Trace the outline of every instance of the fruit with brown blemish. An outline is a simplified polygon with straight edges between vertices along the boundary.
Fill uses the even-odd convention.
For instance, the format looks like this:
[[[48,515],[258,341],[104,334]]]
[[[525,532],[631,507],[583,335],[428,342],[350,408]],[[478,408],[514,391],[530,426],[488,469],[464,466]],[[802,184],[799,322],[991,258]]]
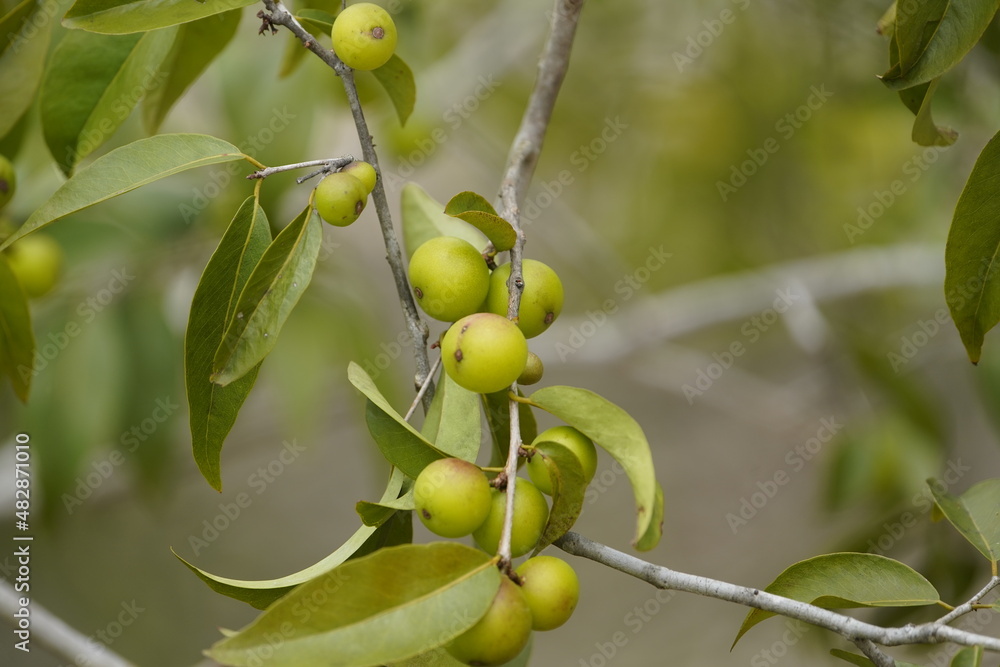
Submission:
[[[524,336],[516,325],[505,317],[491,313],[475,313],[456,321],[445,334],[441,343],[442,359],[445,371],[460,386],[477,393],[493,393],[511,385],[524,371],[528,357],[528,347]]]
[[[432,532],[439,536],[453,538],[470,534],[484,522],[491,510],[491,488],[485,475],[479,467],[462,459],[446,458],[429,463],[418,475],[414,484],[414,496],[415,510],[422,523]]]
[[[361,2],[348,6],[337,15],[332,28],[331,36],[335,53],[348,66],[357,70],[374,70],[385,64],[393,55],[397,42],[397,31],[391,16],[381,7],[372,3]]]
[[[328,174],[317,186],[314,195],[314,204],[318,213],[326,222],[335,226],[344,227],[349,225],[356,221],[364,209],[367,202],[368,193],[363,183],[351,174],[342,172]]]
[[[419,246],[411,258],[408,273],[417,303],[430,317],[444,321],[452,322],[480,310],[489,288],[489,270],[480,252],[470,243],[457,237],[439,236],[431,239]]]
[[[524,284],[518,315],[518,325],[526,338],[532,338],[541,334],[554,322],[561,312],[564,299],[564,291],[562,283],[555,271],[540,261],[525,258],[522,263],[522,272]],[[490,286],[484,309],[495,314],[506,315],[508,310],[509,292],[507,284],[511,271],[511,266],[509,262],[495,268],[490,279]]]

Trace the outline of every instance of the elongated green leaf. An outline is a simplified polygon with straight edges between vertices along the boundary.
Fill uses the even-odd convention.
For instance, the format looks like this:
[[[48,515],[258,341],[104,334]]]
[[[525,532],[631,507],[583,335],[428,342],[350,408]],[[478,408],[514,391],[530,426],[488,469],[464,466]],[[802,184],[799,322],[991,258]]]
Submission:
[[[36,0],[24,0],[0,19],[0,118],[0,137],[6,136],[31,105],[43,74],[54,20],[40,20],[44,10],[53,11],[52,7]]]
[[[513,247],[516,241],[516,233],[511,225],[497,214],[495,210],[484,197],[473,192],[462,192],[452,198],[445,207],[445,213],[450,216],[457,217],[469,223],[481,231],[493,244],[497,251],[506,251]]]
[[[10,379],[16,396],[23,402],[27,402],[33,373],[35,348],[35,341],[30,319],[30,314],[27,298],[5,258],[0,254],[0,381],[6,374]]]
[[[487,241],[485,236],[468,224],[458,219],[443,213],[444,207],[418,185],[414,183],[408,183],[402,188],[401,199],[401,211],[404,242],[408,258],[423,243],[437,236],[452,236],[466,240],[479,249],[485,247]]]
[[[950,523],[978,550],[993,564],[995,573],[997,564],[1000,559],[1000,479],[990,479],[976,484],[959,497],[954,497],[940,490],[935,480],[928,480],[928,484],[938,507]]]
[[[82,169],[66,182],[40,207],[28,219],[16,232],[0,245],[1,251],[19,238],[65,216],[160,179],[192,168],[247,158],[236,146],[211,136],[195,134],[164,134],[136,141],[109,152]]]
[[[538,390],[529,396],[529,400],[538,407],[551,413],[582,432],[604,449],[623,466],[632,485],[636,501],[637,523],[635,538],[636,546],[641,540],[646,546],[655,541],[645,537],[656,513],[656,479],[650,447],[642,428],[626,411],[593,392],[583,389],[565,386],[552,386]]]
[[[552,505],[546,526],[535,550],[536,555],[571,529],[582,510],[587,483],[579,458],[565,446],[552,441],[542,441],[535,444],[535,456],[541,457],[549,474],[552,487]]]
[[[662,537],[664,509],[664,494],[661,486],[657,481],[656,488],[656,499],[654,505],[654,512],[652,520],[645,534],[639,540],[636,544],[637,551],[647,551],[656,547]]]
[[[930,82],[898,92],[904,104],[916,115],[911,136],[913,141],[919,145],[928,146],[950,146],[958,139],[958,133],[950,128],[939,126],[934,122],[931,110],[933,97],[941,78],[937,78]]]
[[[993,0],[926,0],[908,4],[908,11],[897,11],[894,39],[898,47],[899,59],[881,78],[890,89],[899,90],[928,82],[942,75],[961,61],[980,39],[997,11],[997,3]]]
[[[222,487],[220,457],[223,443],[256,379],[259,365],[238,380],[224,387],[210,382],[215,353],[234,315],[236,301],[251,274],[271,241],[270,229],[264,212],[253,195],[243,202],[204,271],[193,298],[185,338],[185,373],[194,459],[206,480],[218,491]]]
[[[906,607],[933,604],[939,601],[939,595],[933,586],[921,575],[904,564],[880,555],[865,553],[836,553],[819,556],[796,563],[784,570],[764,591],[828,609],[867,607]],[[745,633],[756,624],[775,614],[754,608],[747,615],[734,641],[734,646]]]
[[[1000,251],[1000,225],[996,224],[1000,216],[1000,134],[996,134],[990,141],[979,156],[956,207],[946,246],[945,261],[946,270],[945,287],[946,298],[953,319],[971,362],[979,363],[985,334],[1000,321],[1000,273],[997,269],[996,259]]]
[[[78,0],[67,13],[63,21],[66,27],[107,34],[124,34],[148,31],[189,22],[231,10],[255,4],[256,0]]]
[[[980,646],[976,647],[967,647],[958,652],[952,660],[950,667],[981,667],[985,650]]]
[[[491,466],[503,466],[506,462],[510,441],[509,401],[507,390],[482,395],[483,407],[492,442]],[[530,405],[522,402],[518,404],[518,409],[521,437],[521,441],[525,443],[533,442],[538,433],[536,420]],[[524,397],[519,388],[518,395]]]
[[[216,643],[207,653],[213,659],[225,665],[258,665],[262,649],[268,651],[267,665],[350,667],[382,664],[419,655],[454,638],[476,622],[489,607],[500,584],[500,574],[491,558],[482,552],[460,544],[442,542],[425,545],[407,545],[386,549],[349,563],[298,588],[271,607],[245,629]],[[315,611],[303,618],[303,608]],[[274,642],[275,635],[283,638],[281,642]]]
[[[475,462],[481,445],[480,396],[456,384],[446,373],[442,373],[432,405],[421,432],[440,451],[450,456],[461,458],[470,462]]]
[[[40,113],[45,139],[51,153],[65,174],[71,173],[77,163],[108,140],[125,120],[145,93],[158,85],[157,74],[161,63],[169,52],[176,35],[176,28],[126,36],[105,36],[82,31],[70,31],[54,50],[42,82],[40,93]]]
[[[393,468],[390,485],[397,484],[401,485],[401,495],[394,499],[384,499],[377,502],[359,501],[356,505],[356,510],[365,526],[380,526],[392,517],[399,510],[405,511],[414,509],[414,502],[412,488],[412,481],[401,471],[397,468]]]
[[[180,25],[170,51],[163,60],[152,79],[155,85],[148,91],[143,104],[143,119],[146,130],[151,134],[155,133],[172,107],[222,51],[235,35],[241,16],[241,10],[232,10]]]
[[[875,667],[874,663],[866,657],[838,649],[831,649],[830,654],[847,662],[862,667]],[[919,667],[921,666],[906,662],[895,660],[896,667]]]
[[[396,111],[401,125],[405,125],[414,108],[416,99],[416,85],[411,69],[399,56],[394,54],[384,65],[372,71],[372,73],[386,91]]]
[[[223,386],[243,377],[262,362],[274,347],[279,333],[287,318],[310,283],[322,242],[322,223],[312,206],[308,205],[297,218],[281,231],[264,253],[239,296],[233,316],[214,358],[212,381]]]

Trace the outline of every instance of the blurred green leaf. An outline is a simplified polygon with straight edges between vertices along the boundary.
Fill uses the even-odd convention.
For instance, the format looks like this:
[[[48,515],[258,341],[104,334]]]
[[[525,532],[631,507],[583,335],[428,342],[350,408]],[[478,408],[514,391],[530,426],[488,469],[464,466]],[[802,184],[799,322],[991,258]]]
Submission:
[[[222,446],[238,415],[240,408],[254,385],[259,367],[259,363],[241,378],[223,387],[210,381],[215,354],[234,316],[236,301],[272,240],[267,218],[255,195],[245,200],[237,212],[205,269],[192,300],[185,338],[185,375],[190,416],[193,455],[201,473],[214,489],[221,491],[222,485],[220,459]]]
[[[535,456],[541,456],[548,472],[552,485],[552,505],[546,526],[535,550],[537,554],[571,529],[582,511],[587,484],[579,458],[568,448],[556,442],[542,441],[535,444]]]
[[[195,134],[164,134],[136,141],[109,152],[82,169],[62,185],[48,200],[32,213],[26,222],[0,245],[1,251],[23,236],[65,216],[160,179],[192,168],[236,160],[245,157],[236,146],[211,136]]]
[[[945,256],[946,273],[945,292],[951,314],[971,361],[977,364],[980,358],[985,334],[1000,321],[1000,284],[995,267],[995,259],[1000,249],[1000,225],[995,223],[1000,217],[1000,134],[996,134],[990,141],[979,156],[957,204],[948,237]]]
[[[38,17],[43,10],[44,4],[35,0],[24,0],[0,19],[0,72],[4,72],[0,79],[0,137],[6,136],[31,105],[43,74],[54,21],[50,20],[39,21]],[[22,33],[26,26],[31,26],[31,37]]]
[[[510,442],[509,400],[507,390],[482,395],[483,406],[493,445],[490,465],[499,467],[505,465]],[[521,437],[521,441],[525,443],[533,442],[537,435],[537,424],[530,404],[518,402],[518,409]],[[523,393],[518,388],[518,395],[523,397]]]
[[[304,8],[297,11],[296,17],[305,28],[316,36],[317,33],[329,36],[335,19],[335,15],[320,9],[308,8]]]
[[[416,86],[411,69],[399,56],[394,54],[385,64],[371,72],[388,94],[395,109],[401,125],[405,125],[414,108],[416,99]]]
[[[170,51],[163,60],[151,80],[153,86],[148,90],[143,103],[143,120],[146,131],[154,135],[172,107],[224,49],[235,35],[240,21],[241,10],[232,10],[183,24],[179,28]]]
[[[985,650],[980,646],[975,647],[968,647],[964,648],[957,653],[952,660],[950,667],[981,667]]]
[[[0,380],[5,376],[9,377],[15,394],[23,403],[27,402],[33,375],[35,348],[35,340],[31,324],[29,305],[26,296],[4,257],[0,254]]]
[[[976,484],[959,497],[952,496],[941,490],[935,480],[928,480],[928,485],[936,503],[947,519],[959,532],[966,539],[990,561],[995,575],[1000,559],[1000,479],[989,479]]]
[[[310,203],[298,216],[282,230],[266,250],[241,291],[227,329],[214,357],[212,382],[224,386],[242,377],[259,365],[275,345],[281,328],[311,281],[322,242],[323,224]]]
[[[838,649],[831,649],[830,654],[852,664],[862,667],[875,667],[874,663],[866,657]],[[907,662],[896,660],[894,664],[898,667],[921,667],[916,665]]]
[[[656,547],[662,536],[664,513],[664,494],[661,486],[657,481],[656,488],[656,498],[654,506],[654,512],[652,520],[645,534],[636,542],[636,549],[640,551],[649,551]]]
[[[867,553],[836,553],[819,556],[796,563],[787,568],[763,590],[770,593],[827,609],[866,607],[902,607],[928,605],[939,601],[939,595],[933,586],[921,575],[904,564],[886,557]],[[754,608],[747,615],[733,643],[734,646],[745,633],[756,624],[776,614]]]
[[[456,384],[446,373],[442,373],[435,395],[421,431],[426,438],[440,451],[448,455],[475,463],[481,444],[482,432],[480,410],[480,400],[478,395]]]
[[[623,466],[632,485],[636,503],[637,519],[635,542],[654,545],[659,540],[647,535],[656,513],[656,479],[650,447],[645,435],[638,423],[623,409],[589,390],[565,386],[552,386],[537,390],[528,397],[532,404],[556,416],[582,432],[604,449]]]
[[[255,0],[78,0],[66,14],[63,23],[67,28],[78,28],[95,33],[116,34],[138,33],[189,22],[224,12],[256,4]]]
[[[408,258],[424,242],[438,236],[452,236],[466,240],[478,249],[484,248],[487,239],[477,230],[468,224],[444,213],[444,206],[434,199],[418,185],[414,183],[408,183],[402,188],[401,199],[401,211],[404,242]]]
[[[81,31],[70,31],[58,44],[52,54],[41,85],[39,108],[46,145],[64,173],[69,175],[81,160],[109,140],[147,91],[157,85],[156,74],[161,63],[169,52],[176,36],[176,28],[126,36],[107,36]]]
[[[516,233],[510,223],[500,217],[490,203],[483,197],[473,192],[466,191],[454,196],[445,207],[445,214],[464,220],[478,229],[493,243],[495,249],[500,252],[510,250],[516,242]]]
[[[912,140],[919,145],[926,146],[950,146],[958,139],[958,133],[950,128],[936,125],[933,119],[931,110],[933,97],[940,81],[939,77],[929,82],[914,87],[899,91],[899,95],[904,103],[916,116],[911,135]]]
[[[266,649],[270,665],[362,667],[417,656],[445,643],[470,627],[489,609],[502,577],[491,558],[481,551],[449,541],[422,545],[406,545],[382,550],[344,565],[296,589],[267,610],[243,630],[216,643],[206,654],[224,665],[257,665],[261,650]],[[303,620],[303,605],[315,611]],[[284,639],[275,643],[274,636]]]

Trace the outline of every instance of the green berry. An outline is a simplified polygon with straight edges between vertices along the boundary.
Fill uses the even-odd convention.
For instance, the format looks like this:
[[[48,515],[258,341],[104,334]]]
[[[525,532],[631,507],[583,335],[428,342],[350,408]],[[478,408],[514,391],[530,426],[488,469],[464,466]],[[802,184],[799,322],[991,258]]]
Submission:
[[[348,6],[338,14],[333,25],[331,35],[335,53],[349,67],[359,70],[374,70],[385,64],[392,56],[395,50],[397,41],[397,32],[393,20],[384,9],[375,4],[362,2]]]
[[[544,441],[555,442],[566,447],[575,454],[580,463],[583,470],[585,482],[589,483],[595,475],[597,466],[597,453],[595,445],[588,437],[578,430],[569,426],[557,426],[539,433],[532,444]],[[546,494],[552,495],[551,482],[547,468],[541,456],[533,456],[527,466],[529,475],[539,490]]]
[[[0,154],[0,210],[13,198],[16,187],[16,176],[12,163],[5,157]]]
[[[416,513],[424,525],[436,535],[453,538],[470,534],[484,522],[491,510],[491,488],[486,477],[480,468],[473,464],[458,458],[446,458],[429,463],[418,476],[414,485],[414,497]]]
[[[368,195],[373,191],[376,183],[377,177],[376,171],[372,165],[363,161],[353,161],[341,169],[341,173],[346,173],[351,175],[358,179],[364,185]]]
[[[408,273],[416,301],[429,316],[439,320],[452,322],[475,312],[481,307],[489,287],[489,271],[481,254],[473,245],[456,237],[440,236],[431,239],[419,246],[411,258]]]
[[[490,313],[474,313],[455,322],[444,335],[441,344],[442,359],[445,372],[460,386],[477,393],[490,393],[502,390],[510,385],[520,376],[526,365],[528,353],[527,343],[521,331],[509,319]]]
[[[521,589],[531,611],[534,630],[547,631],[562,626],[571,616],[579,601],[580,586],[578,577],[572,567],[563,560],[550,556],[537,556],[524,562],[516,571],[522,582]]]
[[[33,298],[41,297],[53,289],[57,282],[61,272],[63,261],[63,252],[58,243],[50,236],[43,233],[34,233],[17,240],[7,251],[6,258],[10,267],[27,296]]]
[[[544,371],[544,367],[540,358],[535,354],[529,351],[526,365],[524,370],[518,378],[517,381],[519,385],[534,385],[542,379]]]
[[[320,216],[327,222],[333,225],[342,227],[350,225],[359,217],[367,202],[368,193],[362,181],[347,173],[339,172],[327,175],[316,188],[314,199],[315,206]]]
[[[516,482],[511,540],[511,556],[516,557],[526,554],[536,546],[547,523],[549,511],[545,498],[530,481],[516,477]],[[498,550],[504,518],[506,514],[506,493],[492,488],[492,505],[490,513],[486,520],[473,534],[476,544],[488,553],[495,554]]]
[[[524,279],[524,290],[522,294],[518,316],[518,324],[526,338],[532,338],[544,332],[560,314],[564,299],[564,290],[558,275],[547,264],[531,259],[525,259],[522,263],[522,272]],[[507,284],[511,270],[511,263],[505,263],[493,271],[490,281],[490,287],[485,306],[486,311],[502,315],[507,315],[509,295]]]
[[[457,660],[465,664],[483,667],[501,665],[510,661],[519,655],[526,645],[531,635],[532,621],[530,609],[520,588],[506,576],[502,576],[500,588],[485,615],[474,625],[446,646],[446,650]]]

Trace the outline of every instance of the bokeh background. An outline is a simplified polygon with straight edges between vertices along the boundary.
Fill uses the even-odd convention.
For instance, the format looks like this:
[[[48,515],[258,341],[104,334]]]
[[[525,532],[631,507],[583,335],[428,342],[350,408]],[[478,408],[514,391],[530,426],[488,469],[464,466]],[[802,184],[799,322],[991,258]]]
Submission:
[[[527,202],[528,255],[554,266],[566,285],[567,305],[560,320],[531,346],[546,362],[545,383],[589,387],[629,410],[648,433],[666,500],[664,540],[647,558],[671,568],[762,587],[788,565],[823,552],[877,549],[920,570],[954,603],[986,581],[989,566],[946,525],[932,523],[924,480],[934,476],[954,494],[999,473],[1000,346],[991,334],[980,367],[971,367],[945,310],[942,257],[951,213],[976,157],[997,128],[999,27],[943,82],[936,103],[937,119],[962,133],[949,149],[925,149],[910,142],[912,116],[876,78],[887,62],[886,43],[874,30],[885,1],[735,0],[661,2],[592,0],[584,11],[570,68]],[[68,218],[49,228],[67,252],[66,274],[55,292],[32,305],[35,331],[45,355],[26,408],[0,388],[0,467],[10,481],[15,432],[31,433],[36,477],[31,598],[86,635],[113,632],[111,648],[140,666],[196,665],[221,628],[242,627],[256,611],[212,592],[171,555],[171,549],[208,571],[237,578],[274,578],[302,569],[332,552],[359,525],[353,503],[380,495],[388,471],[363,424],[363,400],[345,380],[349,360],[378,369],[377,383],[400,409],[409,404],[414,367],[372,209],[349,229],[325,228],[324,252],[311,287],[286,325],[223,451],[223,492],[213,491],[192,465],[183,382],[183,335],[191,295],[221,232],[252,186],[204,168],[176,176]],[[533,79],[550,3],[525,0],[392,2],[403,57],[416,72],[419,99],[413,118],[401,129],[384,94],[367,74],[359,78],[395,212],[403,184],[413,180],[441,202],[466,189],[492,197]],[[583,601],[567,627],[535,638],[535,665],[840,665],[826,651],[844,642],[824,631],[775,618],[729,647],[746,610],[723,602],[664,593],[594,563],[573,560],[583,581]],[[237,37],[168,117],[162,131],[201,132],[228,139],[271,165],[360,152],[339,81],[314,57],[280,78],[290,35],[258,36],[253,7],[246,9]],[[21,187],[7,214],[18,225],[61,183],[32,112],[0,150],[14,158]],[[577,531],[628,551],[633,500],[628,482],[604,455]],[[291,221],[308,199],[309,188],[283,173],[264,183],[264,206],[276,227]],[[38,647],[26,656],[3,641],[0,663],[46,667],[68,663]],[[196,543],[240,492],[253,500],[212,539]],[[940,648],[895,653],[922,664],[944,664],[949,651]],[[925,611],[861,613],[892,624],[931,619]],[[98,154],[144,135],[132,117]],[[3,536],[12,532],[13,484],[2,484]],[[996,633],[991,613],[966,621]]]

